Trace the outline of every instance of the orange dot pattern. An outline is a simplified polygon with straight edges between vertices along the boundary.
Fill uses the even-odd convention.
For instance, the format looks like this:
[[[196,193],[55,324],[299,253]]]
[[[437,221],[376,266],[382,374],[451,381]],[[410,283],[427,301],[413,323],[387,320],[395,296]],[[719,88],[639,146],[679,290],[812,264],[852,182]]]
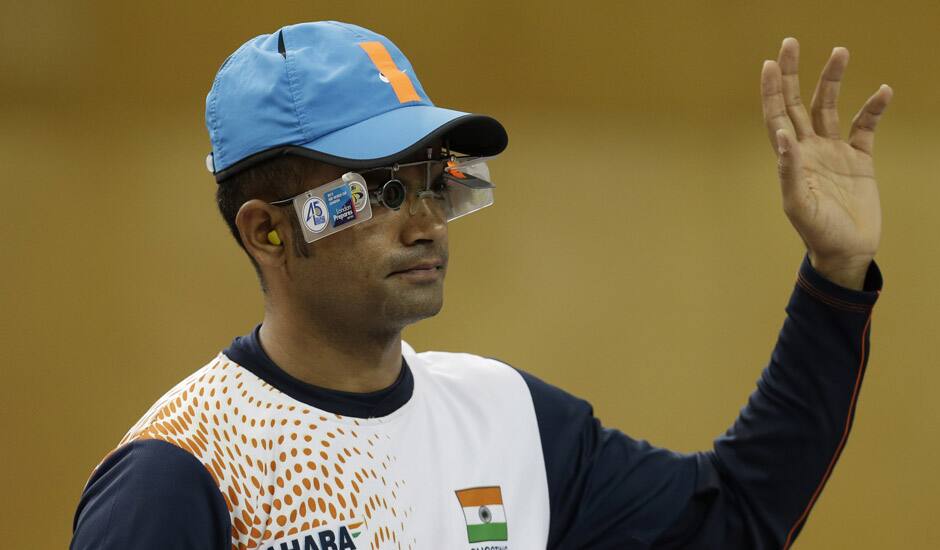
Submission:
[[[380,421],[348,418],[314,408],[287,396],[221,354],[215,360],[186,378],[155,403],[122,440],[118,447],[136,440],[159,439],[181,447],[201,461],[217,484],[231,516],[232,550],[264,548],[272,541],[336,523],[363,522],[361,541],[368,540],[370,549],[415,548],[415,539],[408,535],[407,522],[414,510],[397,505],[406,481],[395,477],[396,456],[389,452],[391,437],[381,431]]]

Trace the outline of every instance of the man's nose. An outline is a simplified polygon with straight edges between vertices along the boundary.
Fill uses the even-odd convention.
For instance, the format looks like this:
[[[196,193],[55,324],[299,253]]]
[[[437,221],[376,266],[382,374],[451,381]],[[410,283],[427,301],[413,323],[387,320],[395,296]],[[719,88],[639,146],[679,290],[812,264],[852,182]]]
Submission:
[[[447,228],[443,202],[432,197],[424,197],[412,196],[400,211],[402,222],[402,239],[405,245],[415,244],[422,241],[431,242],[438,241],[446,237]]]

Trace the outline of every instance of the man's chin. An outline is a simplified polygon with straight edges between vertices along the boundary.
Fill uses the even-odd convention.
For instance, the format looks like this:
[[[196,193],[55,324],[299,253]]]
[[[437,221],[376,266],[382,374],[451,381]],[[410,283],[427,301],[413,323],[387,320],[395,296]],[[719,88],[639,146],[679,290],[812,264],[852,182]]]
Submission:
[[[385,311],[386,317],[391,320],[393,319],[403,327],[433,316],[439,313],[443,305],[443,288],[429,288],[424,292],[402,292],[393,297],[387,304]]]

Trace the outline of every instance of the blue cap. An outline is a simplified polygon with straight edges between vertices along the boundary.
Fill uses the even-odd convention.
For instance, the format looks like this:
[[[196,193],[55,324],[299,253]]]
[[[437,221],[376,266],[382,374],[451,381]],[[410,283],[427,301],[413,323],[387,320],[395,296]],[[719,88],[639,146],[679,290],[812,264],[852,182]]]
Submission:
[[[251,39],[235,51],[221,66],[206,99],[206,122],[213,150],[207,164],[219,182],[258,162],[284,154],[294,154],[353,169],[361,169],[391,163],[415,153],[432,140],[444,138],[451,150],[472,155],[489,156],[503,152],[509,140],[501,123],[490,117],[435,107],[424,91],[409,61],[395,45],[385,37],[361,27],[333,21],[287,25],[276,32]]]

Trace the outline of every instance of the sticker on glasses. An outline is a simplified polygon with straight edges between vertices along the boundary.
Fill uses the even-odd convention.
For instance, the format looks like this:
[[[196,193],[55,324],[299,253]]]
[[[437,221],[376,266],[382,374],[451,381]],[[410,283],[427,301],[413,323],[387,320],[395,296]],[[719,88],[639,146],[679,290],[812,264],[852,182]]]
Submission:
[[[366,186],[358,181],[349,181],[349,186],[356,212],[361,212],[368,202],[369,198]]]
[[[311,231],[318,234],[326,228],[328,221],[328,215],[326,205],[320,197],[315,196],[307,199],[302,207],[304,225]]]
[[[299,221],[306,242],[311,243],[334,233],[372,219],[372,212],[365,181],[360,174],[349,172],[340,178],[303,193],[293,198],[294,209]],[[353,192],[356,188],[361,189],[365,199],[361,207],[357,201],[357,195]]]
[[[356,217],[356,211],[353,202],[352,194],[349,185],[344,185],[335,189],[324,192],[324,198],[326,202],[329,214],[332,220],[332,224],[334,228],[354,220]]]

